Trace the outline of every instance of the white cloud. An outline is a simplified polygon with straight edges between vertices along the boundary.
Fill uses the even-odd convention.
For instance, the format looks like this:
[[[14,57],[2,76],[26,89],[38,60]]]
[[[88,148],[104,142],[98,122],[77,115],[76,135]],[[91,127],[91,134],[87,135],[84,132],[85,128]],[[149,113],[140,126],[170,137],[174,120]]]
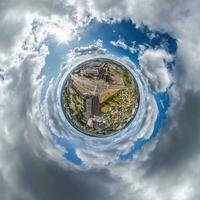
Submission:
[[[132,46],[128,46],[123,40],[120,39],[116,41],[110,41],[110,43],[114,46],[122,48],[122,49],[130,51],[131,53],[135,53],[139,50],[133,45],[135,45],[133,42]]]
[[[98,55],[102,54],[103,55],[105,54],[107,50],[104,48],[103,47],[103,41],[100,39],[96,40],[98,41],[94,41],[94,43],[90,44],[91,45],[79,47],[72,49],[71,50],[68,54],[67,56],[70,60],[80,56],[89,55],[94,55],[94,54]]]
[[[166,52],[165,50],[161,49],[146,49],[139,57],[139,62],[141,67],[152,86],[152,87],[154,90],[164,92],[169,87],[172,82],[172,78],[167,68],[167,63],[169,63],[173,61],[173,56]]]
[[[163,200],[168,199],[199,199],[199,157],[199,99],[200,81],[199,77],[200,71],[200,44],[199,31],[200,23],[199,0],[188,1],[180,0],[159,1],[155,0],[113,1],[89,1],[73,0],[69,2],[63,1],[40,0],[36,1],[16,0],[0,1],[0,15],[1,19],[0,26],[1,31],[0,38],[0,68],[4,69],[3,74],[4,80],[0,81],[1,94],[0,99],[0,120],[1,124],[0,157],[0,195],[1,199],[43,199],[47,199],[46,193],[52,191],[46,191],[39,197],[40,190],[35,190],[37,183],[44,181],[51,182],[56,177],[51,174],[56,172],[51,168],[47,176],[43,176],[51,166],[46,166],[41,169],[39,164],[43,163],[42,159],[33,159],[30,166],[23,156],[31,148],[35,151],[35,146],[45,147],[42,143],[42,137],[38,132],[38,126],[41,122],[35,119],[35,124],[29,119],[31,110],[36,102],[35,91],[36,77],[44,64],[47,51],[45,45],[38,53],[32,52],[40,46],[48,35],[52,35],[62,42],[71,38],[77,22],[81,19],[85,20],[85,17],[88,13],[99,20],[113,18],[117,20],[130,18],[138,25],[143,24],[154,30],[167,32],[177,40],[178,47],[177,51],[174,81],[176,82],[176,92],[181,94],[183,103],[174,105],[175,112],[171,113],[169,126],[161,131],[165,137],[159,138],[161,145],[148,157],[143,149],[144,158],[137,163],[137,155],[135,161],[111,168],[110,173],[115,177],[119,177],[125,185],[124,189],[118,193],[119,185],[112,188],[115,195],[113,199],[153,199]],[[164,92],[170,84],[172,79],[166,67],[166,62],[172,61],[172,56],[163,50],[146,49],[140,56],[140,63],[146,75],[156,90]],[[42,172],[37,174],[35,169],[31,172],[37,175],[37,180],[32,177],[35,188],[29,187],[25,190],[27,184],[22,184],[25,176],[31,173],[21,173],[33,166]],[[119,46],[134,53],[133,47],[129,47],[121,41],[112,41],[113,45]],[[83,182],[82,187],[88,182],[96,183],[99,179],[90,179],[91,175],[90,170]],[[20,48],[26,38],[28,53]],[[46,150],[57,158],[57,152],[53,150],[54,146]],[[31,24],[35,18],[37,28],[33,34]],[[109,175],[103,173],[104,183],[99,186],[103,188]],[[99,155],[103,162],[110,157]],[[67,171],[62,172],[59,178],[65,177]],[[85,157],[85,161],[90,160],[87,154],[81,154]],[[25,147],[21,141],[31,145]],[[83,47],[80,51],[89,51]],[[98,161],[93,163],[98,167]],[[58,196],[59,186],[56,191]],[[151,172],[156,168],[157,172]],[[62,179],[61,183],[67,183]],[[22,54],[19,59],[18,53]],[[75,50],[79,54],[79,49]],[[32,140],[27,142],[27,138]],[[43,185],[38,185],[44,189]],[[97,194],[106,194],[103,192]],[[41,179],[38,177],[46,177]]]
[[[5,2],[0,2],[0,15],[1,19],[0,26],[1,31],[0,40],[0,60],[4,61],[5,57],[13,55],[11,53],[19,52],[25,38],[29,35],[29,30],[32,28],[36,28],[40,30],[34,30],[40,32],[41,36],[44,41],[44,37],[51,36],[55,37],[59,42],[65,42],[77,35],[75,29],[88,23],[89,18],[84,14],[84,16],[76,12],[76,7],[71,6],[67,1],[62,1],[62,0],[54,2],[50,0],[38,0],[37,2],[30,0],[31,1],[19,0],[21,1],[13,0],[9,0]]]

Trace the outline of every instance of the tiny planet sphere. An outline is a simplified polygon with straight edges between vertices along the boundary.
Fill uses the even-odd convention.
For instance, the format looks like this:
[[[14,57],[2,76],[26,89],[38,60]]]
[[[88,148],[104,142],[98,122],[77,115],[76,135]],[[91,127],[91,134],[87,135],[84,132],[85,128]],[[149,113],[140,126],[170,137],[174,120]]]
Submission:
[[[139,93],[137,84],[135,79],[128,69],[120,63],[109,59],[100,58],[86,61],[80,64],[71,71],[64,82],[61,94],[61,103],[65,116],[72,126],[81,132],[90,136],[103,137],[110,136],[120,132],[123,129],[128,126],[135,116],[139,105]]]

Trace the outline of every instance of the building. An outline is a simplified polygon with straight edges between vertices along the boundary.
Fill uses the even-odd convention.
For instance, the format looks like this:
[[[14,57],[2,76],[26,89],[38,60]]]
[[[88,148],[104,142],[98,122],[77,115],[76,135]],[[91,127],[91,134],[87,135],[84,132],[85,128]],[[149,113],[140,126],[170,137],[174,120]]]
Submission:
[[[87,119],[91,117],[92,115],[92,100],[91,96],[87,96],[89,97],[86,97],[85,105],[86,113],[86,117]]]
[[[99,74],[99,70],[96,66],[96,68],[90,68],[86,70],[85,70],[83,74],[90,74],[92,76],[97,77]]]
[[[99,114],[100,105],[99,96],[95,95],[90,95],[86,97],[85,105],[86,113],[86,118],[89,118],[93,116],[98,116]]]
[[[96,116],[100,115],[99,114],[100,105],[99,96],[96,95],[92,97],[92,114]]]

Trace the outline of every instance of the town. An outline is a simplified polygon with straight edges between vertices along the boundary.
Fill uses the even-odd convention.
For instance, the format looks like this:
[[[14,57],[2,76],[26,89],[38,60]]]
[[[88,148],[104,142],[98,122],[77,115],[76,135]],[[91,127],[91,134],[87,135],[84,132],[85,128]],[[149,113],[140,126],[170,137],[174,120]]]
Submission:
[[[133,77],[125,67],[110,61],[106,61],[94,61],[83,67],[83,66],[72,72],[69,77],[64,88],[62,97],[63,99],[63,105],[65,113],[68,117],[73,125],[81,131],[87,134],[95,136],[107,136],[115,133],[124,128],[135,115],[138,109],[139,97],[137,85]]]

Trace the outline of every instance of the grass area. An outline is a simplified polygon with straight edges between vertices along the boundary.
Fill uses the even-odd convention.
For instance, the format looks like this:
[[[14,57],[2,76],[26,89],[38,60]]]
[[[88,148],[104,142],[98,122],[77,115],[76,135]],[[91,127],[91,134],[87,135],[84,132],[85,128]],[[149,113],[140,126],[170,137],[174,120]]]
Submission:
[[[133,84],[133,82],[132,78],[128,72],[124,72],[123,74],[123,78],[125,86],[129,86],[129,85]]]
[[[100,97],[100,102],[102,103],[106,101],[107,100],[116,93],[116,90],[111,90],[113,91],[104,92]]]

